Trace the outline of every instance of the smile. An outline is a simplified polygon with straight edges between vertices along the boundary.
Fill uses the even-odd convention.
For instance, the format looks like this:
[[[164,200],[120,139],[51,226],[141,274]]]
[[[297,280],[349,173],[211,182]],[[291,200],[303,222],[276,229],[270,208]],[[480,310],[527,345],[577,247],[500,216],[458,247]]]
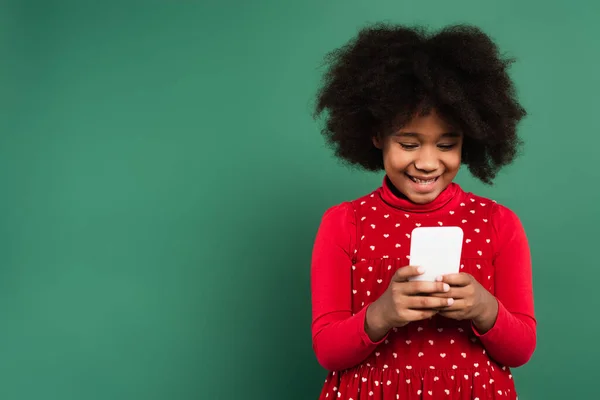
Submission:
[[[426,186],[427,185],[433,184],[435,182],[439,179],[439,176],[437,177],[425,179],[417,178],[410,175],[406,174],[412,181],[420,185]]]

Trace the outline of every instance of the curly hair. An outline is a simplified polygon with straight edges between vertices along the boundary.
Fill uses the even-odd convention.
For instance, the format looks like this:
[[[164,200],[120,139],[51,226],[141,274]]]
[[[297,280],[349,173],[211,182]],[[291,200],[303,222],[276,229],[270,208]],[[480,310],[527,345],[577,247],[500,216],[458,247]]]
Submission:
[[[326,71],[317,96],[314,117],[318,117],[325,112],[326,118],[322,132],[328,144],[335,148],[335,155],[350,164],[372,171],[383,170],[382,152],[373,145],[372,137],[384,137],[408,122],[417,113],[425,116],[433,108],[448,122],[461,130],[464,134],[462,160],[472,174],[486,184],[491,184],[500,168],[512,162],[521,143],[516,131],[517,123],[528,114],[516,99],[514,86],[506,71],[514,59],[501,57],[496,44],[479,28],[467,25],[448,26],[433,34],[428,34],[423,28],[384,24],[376,24],[362,29],[355,38],[343,46],[328,53],[325,59]]]

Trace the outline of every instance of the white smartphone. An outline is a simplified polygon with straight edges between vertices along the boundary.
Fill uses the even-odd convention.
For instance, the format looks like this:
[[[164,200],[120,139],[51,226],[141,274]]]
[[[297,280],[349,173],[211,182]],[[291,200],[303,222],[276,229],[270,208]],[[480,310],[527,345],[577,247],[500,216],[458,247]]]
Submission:
[[[460,262],[462,251],[462,246],[464,233],[460,227],[454,226],[446,227],[418,227],[413,230],[411,234],[410,255],[410,265],[415,266],[419,266],[425,269],[424,274],[410,279],[420,281],[434,281],[437,276],[460,272]]]

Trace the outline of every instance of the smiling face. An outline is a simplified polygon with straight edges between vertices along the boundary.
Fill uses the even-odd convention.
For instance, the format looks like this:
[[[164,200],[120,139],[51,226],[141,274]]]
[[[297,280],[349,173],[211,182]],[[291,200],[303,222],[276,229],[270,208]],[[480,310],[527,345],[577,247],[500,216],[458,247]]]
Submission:
[[[428,115],[416,117],[397,131],[384,138],[374,138],[373,142],[376,147],[382,150],[384,167],[386,174],[393,185],[411,201],[418,204],[425,204],[434,200],[454,179],[460,168],[463,136],[448,124],[433,110]]]

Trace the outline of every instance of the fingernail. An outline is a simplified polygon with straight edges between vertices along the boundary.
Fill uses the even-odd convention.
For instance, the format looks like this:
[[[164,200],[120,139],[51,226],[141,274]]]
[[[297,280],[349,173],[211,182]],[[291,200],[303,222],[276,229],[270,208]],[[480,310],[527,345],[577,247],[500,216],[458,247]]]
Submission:
[[[449,291],[450,288],[448,284],[444,284],[443,289],[444,287],[444,291]]]
[[[438,282],[443,280],[443,277],[442,276],[437,276],[435,279],[437,280],[435,281],[439,281]]]
[[[425,271],[423,267],[419,267],[418,266],[417,271],[422,274],[422,273],[426,272]]]
[[[448,304],[449,306],[453,304],[454,303],[454,299],[453,298],[449,298],[448,300]]]

